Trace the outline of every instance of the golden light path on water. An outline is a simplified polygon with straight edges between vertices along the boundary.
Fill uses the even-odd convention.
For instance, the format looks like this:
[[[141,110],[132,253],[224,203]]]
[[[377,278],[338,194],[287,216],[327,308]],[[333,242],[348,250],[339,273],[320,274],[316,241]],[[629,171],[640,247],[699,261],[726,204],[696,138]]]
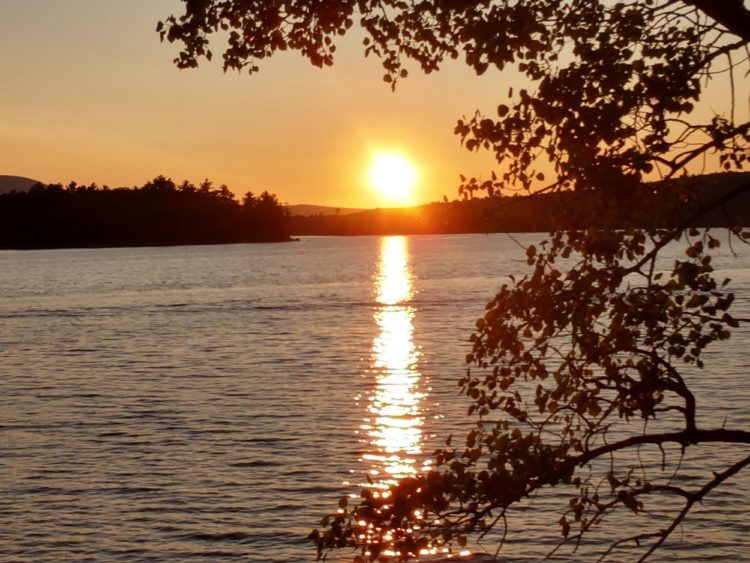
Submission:
[[[381,238],[378,261],[374,281],[376,307],[373,314],[378,330],[372,346],[371,369],[375,384],[369,398],[367,407],[368,415],[361,426],[365,452],[360,461],[367,463],[368,483],[362,485],[376,490],[374,494],[389,498],[389,487],[402,479],[428,470],[432,461],[422,457],[425,391],[420,389],[421,375],[419,368],[419,352],[414,342],[414,324],[415,308],[410,304],[414,294],[412,271],[407,237],[394,236]],[[361,521],[360,539],[366,541],[376,531],[369,522]],[[431,548],[420,551],[420,557],[442,554],[451,558],[455,555],[448,550]],[[387,549],[383,554],[390,557],[400,555]],[[392,537],[389,531],[384,535],[385,539]],[[468,550],[457,555],[469,555]]]
[[[369,415],[362,427],[368,437],[370,448],[362,459],[370,464],[369,473],[374,487],[384,488],[401,478],[415,474],[424,467],[416,467],[422,450],[422,429],[424,422],[421,405],[424,394],[419,390],[420,376],[418,369],[419,353],[414,343],[413,334],[414,309],[409,303],[414,294],[407,237],[396,236],[381,239],[378,264],[374,282],[375,299],[378,304],[373,314],[379,331],[373,342],[371,367],[375,378],[375,387],[369,399],[368,409]]]

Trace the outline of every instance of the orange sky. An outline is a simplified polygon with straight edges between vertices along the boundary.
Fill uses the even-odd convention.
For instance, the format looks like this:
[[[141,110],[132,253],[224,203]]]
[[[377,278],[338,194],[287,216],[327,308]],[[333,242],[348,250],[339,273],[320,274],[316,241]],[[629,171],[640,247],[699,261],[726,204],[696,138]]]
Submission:
[[[223,74],[218,62],[182,72],[172,65],[175,47],[160,43],[154,30],[158,20],[180,9],[178,0],[3,0],[0,4],[0,65],[3,75],[0,91],[0,173],[30,177],[46,182],[140,185],[159,174],[199,182],[206,177],[237,192],[269,190],[288,203],[311,203],[348,207],[388,206],[367,183],[367,169],[372,151],[392,148],[406,153],[420,170],[413,203],[456,197],[459,174],[488,173],[492,158],[465,152],[452,132],[456,120],[482,106],[491,109],[497,104],[494,81],[477,79],[459,64],[429,78],[416,73],[393,94],[383,80],[378,62],[364,58],[357,38],[347,39],[340,47],[336,66],[318,70],[298,56],[285,54],[264,63],[258,75]]]
[[[160,43],[154,30],[158,20],[181,9],[178,0],[4,0],[0,4],[0,67],[3,73],[0,91],[0,174],[21,175],[47,182],[99,183],[111,186],[140,185],[159,174],[200,183],[205,177],[238,192],[270,190],[286,203],[310,203],[347,207],[372,207],[393,204],[374,193],[367,181],[368,162],[373,151],[387,149],[403,151],[420,170],[412,204],[456,197],[459,174],[487,176],[494,160],[487,154],[467,153],[452,132],[457,119],[480,108],[492,113],[513,80],[490,73],[479,79],[457,62],[428,78],[415,71],[393,94],[381,78],[383,73],[376,59],[364,59],[357,37],[346,38],[339,46],[337,62],[333,68],[318,70],[295,54],[285,54],[262,64],[259,75],[223,74],[218,61],[195,70],[180,71],[173,66],[174,46]]]

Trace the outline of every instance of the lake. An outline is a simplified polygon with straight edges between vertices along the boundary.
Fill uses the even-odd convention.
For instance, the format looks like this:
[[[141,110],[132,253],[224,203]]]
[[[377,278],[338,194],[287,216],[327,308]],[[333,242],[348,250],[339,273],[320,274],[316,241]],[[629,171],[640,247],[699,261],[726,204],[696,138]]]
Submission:
[[[468,428],[465,399],[457,395],[456,380],[464,373],[469,334],[485,303],[508,275],[524,268],[522,244],[537,240],[539,235],[497,235],[307,238],[295,243],[279,244],[0,252],[0,561],[313,561],[314,549],[304,538],[343,494],[355,492],[367,475],[380,484],[420,470],[448,434]],[[741,475],[710,496],[654,560],[750,560],[750,527],[745,508],[750,500],[750,477]],[[747,384],[749,334],[743,326],[728,341],[714,347],[704,374],[696,373],[693,381],[708,424],[750,427],[750,391]],[[557,528],[525,510],[507,550],[507,560],[539,560],[557,538]],[[750,252],[735,258],[726,249],[716,264],[734,281],[737,317],[750,317]]]

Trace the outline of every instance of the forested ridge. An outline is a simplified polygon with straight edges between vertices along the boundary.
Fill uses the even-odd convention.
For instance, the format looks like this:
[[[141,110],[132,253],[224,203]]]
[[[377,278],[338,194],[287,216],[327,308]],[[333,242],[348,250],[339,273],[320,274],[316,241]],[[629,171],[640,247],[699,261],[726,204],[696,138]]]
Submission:
[[[590,202],[593,198],[606,197],[620,212],[619,225],[637,225],[643,228],[656,227],[674,227],[686,221],[701,207],[720,198],[750,178],[750,173],[723,173],[689,177],[670,182],[645,183],[638,189],[605,194],[573,191],[542,194],[501,196],[432,203],[412,208],[380,209],[343,214],[302,216],[290,216],[290,231],[295,235],[360,235],[429,234],[504,232],[546,232],[556,228],[573,229],[591,226]],[[691,222],[692,226],[705,227],[722,227],[730,225],[750,225],[750,194],[743,194],[734,200],[730,206],[720,206],[709,213],[702,214]],[[603,229],[612,226],[602,224]]]
[[[140,187],[111,189],[94,185],[80,186],[73,182],[67,186],[59,184],[37,184],[25,192],[14,192],[0,195],[0,247],[17,249],[38,248],[144,246],[272,242],[289,240],[288,213],[274,195],[264,192],[256,196],[248,191],[240,202],[225,185],[215,189],[208,180],[197,186],[186,181],[177,186],[171,179],[160,176]]]

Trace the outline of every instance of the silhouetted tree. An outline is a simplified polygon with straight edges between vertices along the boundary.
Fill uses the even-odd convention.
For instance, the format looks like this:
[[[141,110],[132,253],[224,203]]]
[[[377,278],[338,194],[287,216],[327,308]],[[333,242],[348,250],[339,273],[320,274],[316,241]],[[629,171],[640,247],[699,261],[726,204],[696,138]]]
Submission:
[[[224,68],[258,70],[257,62],[285,49],[298,50],[316,66],[332,64],[336,38],[358,21],[364,31],[365,52],[382,58],[387,83],[405,78],[410,60],[427,72],[436,71],[445,59],[461,57],[477,74],[514,65],[533,86],[511,89],[493,116],[478,114],[458,123],[455,130],[468,150],[492,150],[499,169],[488,181],[470,177],[460,186],[463,193],[520,191],[526,193],[569,191],[588,193],[584,208],[559,207],[561,220],[544,244],[527,249],[528,273],[503,286],[478,322],[468,362],[474,367],[459,381],[477,424],[459,445],[438,451],[435,470],[394,486],[387,496],[367,488],[358,507],[342,506],[313,537],[322,556],[329,547],[355,546],[371,560],[393,552],[404,559],[434,544],[465,543],[465,535],[503,526],[508,510],[521,500],[553,486],[570,488],[571,498],[559,521],[563,540],[577,543],[608,514],[622,510],[646,517],[648,505],[681,501],[668,522],[661,521],[632,537],[613,539],[613,547],[643,545],[643,559],[660,546],[698,501],[749,464],[750,432],[742,428],[701,427],[697,399],[684,379],[687,371],[705,369],[705,350],[739,324],[729,311],[734,296],[714,273],[710,255],[722,243],[716,235],[690,227],[702,214],[725,206],[750,187],[747,182],[698,205],[700,209],[672,228],[638,228],[648,221],[613,204],[640,190],[644,176],[672,179],[682,175],[689,166],[710,157],[729,171],[747,168],[750,123],[738,120],[734,105],[740,78],[747,69],[750,15],[743,0],[498,0],[493,1],[367,0],[248,2],[237,0],[189,0],[184,14],[158,24],[163,38],[184,44],[176,63],[181,67],[194,67],[202,56],[211,59],[210,37],[225,30]],[[706,84],[721,81],[727,97],[720,114],[702,102]],[[684,240],[684,255],[666,270],[657,260],[668,243]],[[687,475],[682,457],[702,460],[705,474]],[[734,227],[730,233],[742,241],[750,239],[749,231]],[[686,189],[681,205],[696,192]],[[572,223],[577,230],[556,230]],[[712,444],[724,445],[718,456]]]

